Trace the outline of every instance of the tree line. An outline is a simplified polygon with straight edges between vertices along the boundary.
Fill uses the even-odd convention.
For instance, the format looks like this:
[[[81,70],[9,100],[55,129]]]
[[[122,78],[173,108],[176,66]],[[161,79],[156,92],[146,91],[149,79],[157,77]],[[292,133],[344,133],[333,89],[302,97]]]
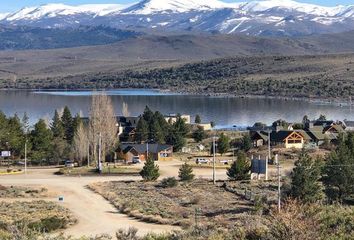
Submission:
[[[148,107],[146,107],[137,124],[134,140],[137,142],[147,142],[162,143],[168,144],[173,146],[175,151],[180,151],[186,143],[186,139],[187,135],[190,131],[190,129],[183,118],[178,114],[175,121],[171,120],[167,122],[164,116],[158,111],[154,112]]]
[[[66,105],[62,111],[55,110],[52,120],[40,119],[32,126],[29,125],[29,116],[25,113],[21,120],[17,114],[8,118],[1,110],[0,113],[0,149],[4,151],[11,151],[11,159],[23,159],[25,154],[25,146],[26,144],[27,156],[33,164],[59,164],[68,159],[75,159],[81,164],[86,160],[91,157],[93,161],[97,161],[97,156],[101,154],[103,161],[113,150],[117,143],[117,125],[115,113],[110,98],[103,94],[94,94],[92,100],[89,119],[86,122],[79,114],[73,115]],[[98,151],[98,145],[100,145],[99,152]]]

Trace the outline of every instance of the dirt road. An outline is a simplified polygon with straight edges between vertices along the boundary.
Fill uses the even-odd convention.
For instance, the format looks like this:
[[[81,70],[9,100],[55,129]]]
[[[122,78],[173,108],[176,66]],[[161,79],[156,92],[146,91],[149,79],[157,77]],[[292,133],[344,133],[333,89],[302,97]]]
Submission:
[[[89,236],[94,236],[100,234],[106,233],[114,236],[116,231],[121,228],[126,229],[133,227],[139,229],[139,234],[143,235],[150,232],[159,233],[171,231],[178,228],[171,226],[144,223],[119,213],[116,208],[99,195],[94,193],[84,187],[91,183],[95,182],[117,180],[131,180],[136,177],[81,177],[66,177],[53,175],[54,170],[30,170],[27,175],[0,176],[0,184],[7,186],[14,185],[38,187],[44,187],[48,189],[52,198],[47,200],[51,200],[59,203],[58,199],[59,195],[64,197],[64,202],[60,203],[71,210],[78,220],[77,224],[64,231],[66,235],[71,235],[75,237],[80,237],[84,235]]]
[[[173,226],[152,224],[142,222],[119,213],[116,208],[99,195],[94,193],[86,188],[87,185],[96,182],[112,181],[135,180],[139,180],[140,177],[129,176],[125,177],[120,176],[98,177],[74,177],[58,176],[54,175],[55,169],[38,169],[36,170],[29,170],[27,175],[16,175],[0,176],[0,184],[7,186],[16,185],[34,187],[44,187],[48,189],[51,197],[49,200],[54,201],[59,203],[58,199],[60,195],[64,197],[64,202],[60,203],[71,210],[78,220],[77,224],[64,231],[66,235],[71,235],[75,237],[80,237],[84,235],[89,236],[106,233],[114,236],[116,231],[121,228],[126,229],[133,227],[139,229],[139,234],[142,235],[150,232],[159,233],[172,231],[179,228]],[[170,162],[160,163],[160,169],[162,174],[161,178],[169,176],[177,176],[179,167],[182,162],[176,161]],[[196,169],[195,173],[197,177],[203,177],[208,178],[212,176],[212,169]],[[218,178],[225,178],[225,170],[218,170],[217,173]]]
[[[80,237],[84,235],[89,236],[93,236],[99,234],[106,233],[114,236],[116,231],[121,228],[126,229],[130,227],[138,228],[141,235],[151,232],[157,233],[168,232],[179,228],[172,226],[144,223],[119,213],[116,208],[99,195],[94,193],[86,188],[87,185],[96,182],[112,181],[135,180],[140,180],[140,177],[128,176],[90,177],[74,177],[58,176],[54,175],[55,169],[34,169],[28,171],[28,175],[16,175],[0,176],[0,184],[7,186],[15,185],[33,187],[43,187],[47,188],[51,196],[50,200],[58,202],[59,196],[63,196],[65,201],[60,203],[71,210],[78,220],[77,224],[64,231],[66,235],[71,235],[75,237]],[[170,162],[160,162],[161,178],[169,176],[177,176],[181,162],[177,161]],[[210,178],[212,175],[212,169],[195,169],[196,177]],[[226,178],[225,170],[217,170],[217,178],[222,179]]]

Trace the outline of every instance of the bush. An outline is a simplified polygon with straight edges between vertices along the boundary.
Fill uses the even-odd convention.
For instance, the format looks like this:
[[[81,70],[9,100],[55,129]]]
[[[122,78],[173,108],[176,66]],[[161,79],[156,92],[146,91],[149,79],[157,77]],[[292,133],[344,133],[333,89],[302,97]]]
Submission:
[[[194,179],[195,175],[193,174],[193,170],[192,166],[191,166],[186,163],[185,163],[180,167],[179,171],[179,175],[178,175],[181,181],[190,181]]]
[[[41,231],[42,232],[51,232],[56,230],[65,228],[67,224],[66,220],[55,216],[47,218],[39,220],[41,221],[31,223],[27,226],[31,229],[37,229]]]
[[[227,175],[229,178],[229,179],[238,181],[239,180],[249,180],[250,178],[250,173],[249,175],[250,169],[250,165],[246,157],[246,154],[243,152],[239,152],[237,157],[237,161],[233,162],[231,166],[227,171]]]
[[[156,165],[155,164],[153,159],[152,158],[148,158],[144,165],[143,169],[140,172],[140,174],[145,181],[156,181],[159,177],[160,175],[159,171],[159,167]]]
[[[178,182],[175,177],[167,177],[169,178],[164,178],[161,182],[161,187],[166,188],[172,188],[177,186],[178,184]]]

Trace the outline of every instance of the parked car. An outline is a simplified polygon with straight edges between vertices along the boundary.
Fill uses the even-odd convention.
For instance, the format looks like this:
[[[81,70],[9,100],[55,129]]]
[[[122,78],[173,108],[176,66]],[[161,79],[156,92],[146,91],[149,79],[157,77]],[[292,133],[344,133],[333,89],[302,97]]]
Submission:
[[[138,156],[134,156],[136,157],[133,157],[132,162],[132,164],[140,164],[141,162],[140,158]]]
[[[196,164],[205,164],[209,163],[209,159],[201,158],[197,158],[196,160]]]
[[[74,168],[75,166],[74,162],[69,160],[65,161],[65,167],[70,168]]]
[[[229,162],[233,161],[231,160],[221,160],[218,162],[222,163],[220,164],[229,165]]]

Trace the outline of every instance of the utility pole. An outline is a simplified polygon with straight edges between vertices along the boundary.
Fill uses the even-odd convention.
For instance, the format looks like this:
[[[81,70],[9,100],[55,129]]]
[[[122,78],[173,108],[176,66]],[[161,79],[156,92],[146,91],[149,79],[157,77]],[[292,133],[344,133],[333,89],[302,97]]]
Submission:
[[[271,130],[268,130],[268,158],[271,159]]]
[[[149,154],[149,143],[147,140],[146,149],[146,157],[147,159],[145,160],[148,160]]]
[[[275,157],[277,165],[277,169],[278,181],[278,212],[282,211],[281,210],[281,180],[280,167],[280,163],[278,159],[278,155],[275,156]]]
[[[27,140],[26,138],[25,145],[25,157],[24,162],[25,174],[27,174]]]
[[[89,169],[90,165],[90,144],[88,140],[88,144],[87,159],[87,166]]]
[[[216,182],[216,173],[215,169],[216,159],[216,145],[215,140],[216,142],[216,138],[214,135],[213,140],[213,183],[215,186]]]
[[[98,152],[99,150],[98,155],[98,172],[101,173],[102,171],[101,156],[101,132],[99,135],[99,145]]]

